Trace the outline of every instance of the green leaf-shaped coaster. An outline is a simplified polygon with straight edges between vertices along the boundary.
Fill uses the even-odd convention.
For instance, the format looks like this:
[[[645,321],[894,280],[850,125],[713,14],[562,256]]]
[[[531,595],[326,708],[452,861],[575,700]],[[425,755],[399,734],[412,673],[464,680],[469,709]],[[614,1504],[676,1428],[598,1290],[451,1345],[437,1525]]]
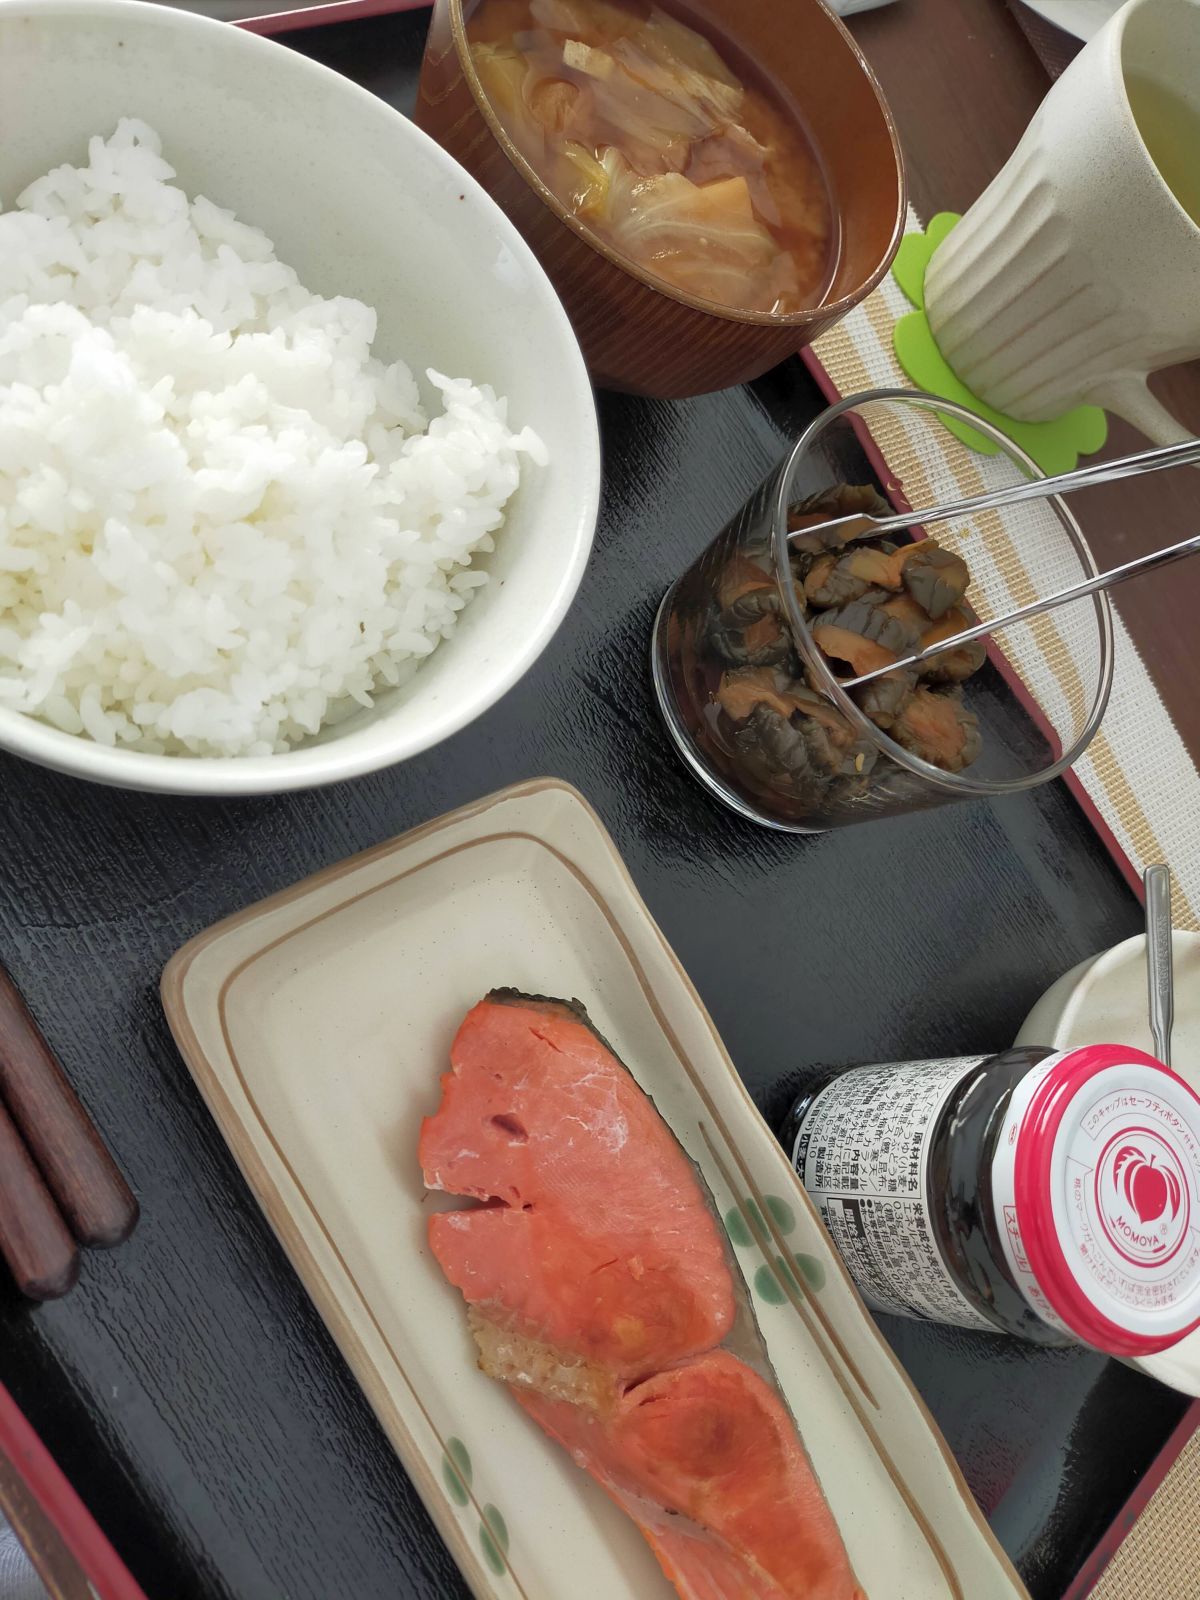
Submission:
[[[1023,422],[996,411],[971,392],[954,373],[938,348],[924,310],[924,278],[930,257],[961,218],[953,213],[940,213],[931,218],[924,233],[907,233],[893,263],[893,278],[917,309],[896,322],[893,332],[894,349],[901,368],[918,388],[963,405],[998,428],[1026,451],[1048,475],[1073,470],[1080,455],[1093,453],[1104,444],[1108,427],[1104,410],[1092,405],[1080,406],[1059,418],[1045,422]],[[942,423],[968,447],[985,454],[998,454],[998,446],[965,424],[943,416]]]

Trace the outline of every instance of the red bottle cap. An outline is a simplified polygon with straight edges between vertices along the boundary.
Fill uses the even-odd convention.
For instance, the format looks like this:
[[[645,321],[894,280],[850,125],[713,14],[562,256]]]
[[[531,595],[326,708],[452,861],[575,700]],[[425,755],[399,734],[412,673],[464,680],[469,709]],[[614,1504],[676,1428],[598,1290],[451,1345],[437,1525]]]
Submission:
[[[998,1142],[993,1169],[994,1206],[1005,1254],[1023,1292],[1043,1318],[1098,1349],[1117,1356],[1143,1356],[1165,1350],[1200,1325],[1200,1099],[1184,1080],[1144,1052],[1123,1046],[1094,1045],[1054,1054],[1028,1074],[1013,1095]]]

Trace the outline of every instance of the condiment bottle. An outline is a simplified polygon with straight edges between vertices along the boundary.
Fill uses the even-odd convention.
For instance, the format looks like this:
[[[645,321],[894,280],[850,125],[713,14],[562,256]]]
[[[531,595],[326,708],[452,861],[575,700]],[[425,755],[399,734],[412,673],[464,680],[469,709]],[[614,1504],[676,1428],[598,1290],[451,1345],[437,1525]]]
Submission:
[[[863,1297],[878,1310],[1021,1337],[1047,1346],[1080,1342],[1115,1356],[1143,1356],[1166,1349],[1200,1325],[1200,1097],[1177,1075],[1145,1053],[1125,1046],[1091,1045],[1064,1051],[1022,1046],[996,1055],[865,1066],[849,1070],[795,1103],[780,1136]]]

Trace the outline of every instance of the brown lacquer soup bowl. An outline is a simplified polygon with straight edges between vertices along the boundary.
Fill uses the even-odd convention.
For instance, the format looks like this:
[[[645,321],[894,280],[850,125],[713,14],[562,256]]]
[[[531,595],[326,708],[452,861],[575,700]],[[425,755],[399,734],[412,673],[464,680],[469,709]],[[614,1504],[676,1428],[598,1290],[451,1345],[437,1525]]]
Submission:
[[[838,322],[881,281],[899,245],[906,212],[905,180],[896,129],[878,84],[846,28],[817,0],[692,0],[683,8],[668,0],[669,11],[767,76],[798,115],[821,164],[830,194],[834,237],[833,264],[827,288],[810,305],[789,313],[728,308],[665,284],[599,236],[554,195],[517,147],[494,110],[472,60],[467,33],[478,6],[490,0],[436,0],[421,80],[416,120],[488,190],[531,245],[565,305],[596,384],[654,397],[681,398],[752,380]]]

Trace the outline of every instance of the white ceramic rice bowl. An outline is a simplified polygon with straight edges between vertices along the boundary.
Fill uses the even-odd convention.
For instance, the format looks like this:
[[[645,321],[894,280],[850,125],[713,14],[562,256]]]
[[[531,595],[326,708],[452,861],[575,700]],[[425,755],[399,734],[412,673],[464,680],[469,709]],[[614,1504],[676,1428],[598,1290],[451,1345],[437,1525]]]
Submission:
[[[532,665],[562,620],[583,574],[594,530],[600,485],[599,438],[590,381],[567,317],[540,265],[493,201],[439,146],[384,101],[284,46],[203,17],[134,0],[0,0],[0,195],[7,207],[30,181],[62,162],[80,163],[90,134],[111,132],[122,115],[141,118],[157,130],[182,188],[205,195],[266,232],[308,289],[360,297],[380,313],[375,354],[486,383],[508,398],[512,422],[535,429],[550,451],[548,467],[527,467],[492,555],[476,561],[490,576],[454,630],[403,688],[380,695],[375,705],[289,752],[261,757],[199,758],[157,755],[103,746],[0,707],[0,747],[46,766],[104,783],[172,793],[236,795],[274,792],[338,781],[392,764],[437,744],[486,710]]]

